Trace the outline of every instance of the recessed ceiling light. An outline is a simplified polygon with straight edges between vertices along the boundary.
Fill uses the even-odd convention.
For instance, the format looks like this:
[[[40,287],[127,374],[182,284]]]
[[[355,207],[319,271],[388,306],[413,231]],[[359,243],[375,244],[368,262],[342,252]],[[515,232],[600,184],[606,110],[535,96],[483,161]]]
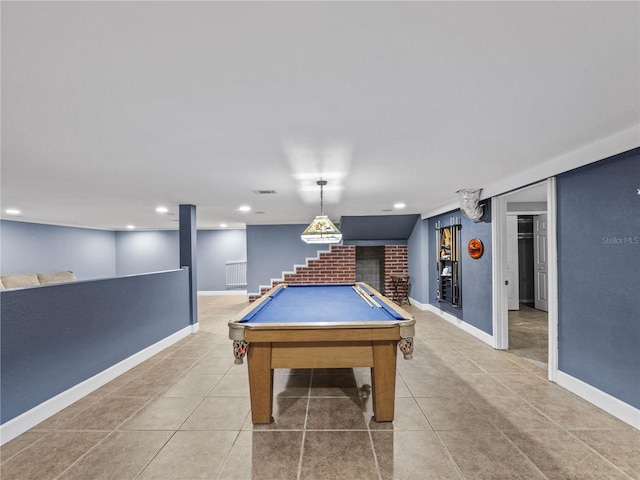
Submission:
[[[406,207],[405,203],[399,202],[397,203],[395,203],[394,206],[395,209],[402,209]]]
[[[130,224],[125,227],[128,229],[135,229],[135,225],[132,225]]]
[[[11,208],[9,208],[5,210],[6,213],[10,215],[20,215],[21,211],[17,209]]]
[[[251,210],[251,207],[246,205],[245,205],[238,207],[238,210],[243,212],[247,212]]]
[[[221,223],[220,226],[222,228],[226,228],[228,225],[225,223]]]
[[[156,208],[156,212],[162,214],[164,214],[168,212],[168,208],[163,206],[160,206]]]

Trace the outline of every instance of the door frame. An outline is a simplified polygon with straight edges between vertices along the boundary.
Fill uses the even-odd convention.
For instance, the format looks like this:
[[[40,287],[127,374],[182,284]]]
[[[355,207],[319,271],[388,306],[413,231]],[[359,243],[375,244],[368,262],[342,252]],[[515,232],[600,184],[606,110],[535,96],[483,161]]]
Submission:
[[[549,301],[548,320],[548,380],[555,382],[558,369],[558,283],[557,258],[557,207],[556,184],[555,178],[551,177],[542,182],[509,193],[494,197],[491,203],[492,219],[492,276],[493,344],[494,348],[504,350],[508,349],[508,294],[506,284],[506,227],[507,205],[509,196],[516,192],[525,190],[533,186],[546,185],[548,268],[548,297]]]
[[[520,295],[519,290],[519,281],[520,277],[519,264],[518,231],[518,214],[509,212],[505,218],[506,222],[507,235],[505,237],[507,252],[505,268],[508,272],[509,262],[509,247],[515,248],[511,255],[515,254],[515,265],[513,265],[513,257],[511,263],[512,271],[515,275],[510,278],[514,285],[508,284],[507,293],[511,289],[516,299],[510,298],[508,293],[507,298],[508,311],[519,310],[519,299]],[[509,232],[509,227],[511,221],[515,222],[515,231]],[[516,304],[514,309],[514,303]]]

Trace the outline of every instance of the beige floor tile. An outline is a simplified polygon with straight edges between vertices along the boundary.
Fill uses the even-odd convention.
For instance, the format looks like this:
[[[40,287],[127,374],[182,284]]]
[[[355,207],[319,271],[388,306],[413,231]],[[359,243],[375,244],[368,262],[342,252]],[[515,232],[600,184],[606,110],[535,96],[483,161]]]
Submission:
[[[115,432],[111,434],[63,473],[57,480],[121,480],[134,479],[160,450],[173,434],[173,432],[157,432]]]
[[[523,430],[505,432],[509,439],[536,464],[541,471],[551,480],[563,480],[569,478],[592,480],[598,479],[605,480],[620,480],[628,478],[625,474],[603,458],[595,453],[582,442],[566,431],[548,430]]]
[[[421,353],[419,347],[414,353],[414,358],[410,360],[404,360],[401,355],[398,357],[396,365],[398,371],[403,375],[420,375],[424,374],[440,376],[446,376],[448,372],[446,367],[438,358],[433,355]]]
[[[127,383],[140,375],[140,373],[132,373],[133,369],[127,372],[120,375],[116,378],[94,391],[85,398],[97,397],[101,397],[111,395],[115,391],[123,386]]]
[[[305,435],[300,475],[300,480],[314,480],[323,479],[378,480],[378,473],[370,437],[368,431],[307,431]]]
[[[186,358],[184,357],[193,358],[200,358],[208,354],[212,350],[212,346],[207,342],[199,342],[193,341],[170,354],[167,358]]]
[[[158,360],[166,357],[183,347],[193,342],[193,337],[188,336],[181,339],[172,345],[166,348],[157,354],[153,358]]]
[[[222,378],[222,375],[212,375],[185,374],[177,379],[174,383],[161,393],[161,396],[166,397],[187,397],[204,398]]]
[[[464,396],[473,400],[477,398],[500,397],[513,395],[513,392],[490,374],[459,374],[456,378],[456,384],[459,390]]]
[[[375,452],[377,458],[382,480],[402,480],[407,479],[434,480],[463,479],[448,453],[434,432],[430,431],[376,431],[371,433]]]
[[[596,451],[605,458],[622,470],[633,479],[640,480],[640,431],[636,430],[584,430],[572,431],[572,433]]]
[[[474,398],[470,400],[488,419],[495,427],[502,430],[523,429],[557,429],[561,428],[559,425],[530,404],[527,400],[515,395],[506,395],[502,397],[495,396],[483,398]]]
[[[546,363],[548,359],[548,317],[547,312],[536,310],[529,305],[520,304],[519,310],[511,310],[508,314],[509,351],[521,357],[542,363]]]
[[[417,398],[416,401],[434,430],[489,430],[495,428],[486,415],[481,412],[471,401],[464,397],[437,397]]]
[[[377,422],[372,418],[373,414],[372,398],[368,399],[364,408],[366,416],[369,420],[368,425],[371,430],[392,430],[396,431],[419,430],[433,430],[430,424],[414,398],[409,398],[395,397],[394,420],[391,422]]]
[[[178,376],[184,373],[197,363],[198,358],[190,357],[182,357],[170,356],[161,360],[151,367],[145,372],[145,375],[171,375]]]
[[[65,424],[65,428],[69,430],[112,430],[116,428],[143,407],[150,399],[139,397],[106,397],[85,409]]]
[[[525,479],[544,480],[545,476],[500,432],[495,430],[468,430],[466,431],[440,431],[436,433],[444,444],[445,448],[449,451],[466,480],[521,480]]]
[[[197,398],[181,398],[161,397],[152,400],[129,419],[120,426],[118,430],[177,430],[193,412],[203,399]]]
[[[366,430],[366,426],[364,414],[359,398],[338,398],[310,397],[309,402],[306,429],[329,430],[350,430],[359,429]]]
[[[142,397],[151,398],[159,395],[178,379],[179,375],[173,373],[171,374],[147,374],[138,376],[112,392],[111,396],[126,397]]]
[[[296,480],[297,476],[302,446],[303,433],[299,431],[242,431],[239,435],[226,461],[218,480]]]
[[[307,416],[308,397],[282,397],[274,399],[272,415],[273,421],[269,424],[259,424],[253,425],[250,415],[248,416],[243,426],[243,429],[264,430],[274,430],[278,429],[293,430],[303,430]]]
[[[250,402],[249,398],[239,397],[234,398],[228,397],[209,397],[204,399],[196,409],[180,428],[180,430],[240,430],[250,411]]]
[[[245,378],[231,375],[226,375],[221,378],[211,390],[208,395],[211,397],[249,397],[250,395],[248,377]]]
[[[237,431],[179,431],[174,434],[136,480],[212,479],[216,479],[223,466],[224,461],[232,446],[237,436]]]
[[[210,358],[218,358],[233,359],[233,345],[232,341],[228,338],[228,334],[226,333],[223,335],[212,335],[212,349],[208,352],[206,356]]]
[[[88,396],[81,399],[40,423],[33,428],[36,430],[59,430],[68,429],[68,424],[86,409],[97,404],[101,399],[101,397],[95,396]]]
[[[136,377],[144,373],[147,373],[149,369],[171,353],[174,347],[175,346],[171,346],[139,364],[122,375],[131,375],[132,377]]]
[[[404,375],[403,373],[402,377],[411,394],[415,397],[455,397],[460,395],[459,383],[454,378],[424,374],[426,375]]]
[[[6,461],[2,462],[0,477],[4,480],[42,480],[53,479],[65,470],[86,452],[92,448],[106,436],[108,432],[52,432],[45,435]]]
[[[502,362],[507,361],[514,356],[502,350],[496,350],[481,342],[473,345],[474,346],[455,347],[456,350],[463,356],[470,359],[475,362],[485,363],[492,362]],[[442,345],[439,349],[443,349]]]
[[[485,373],[479,365],[471,360],[463,357],[458,357],[454,358],[446,358],[440,363],[443,373],[446,372],[451,375],[464,374],[470,374]]]
[[[575,396],[568,397],[563,393],[560,398],[554,396],[548,397],[532,397],[527,400],[546,415],[564,427],[570,429],[608,428],[612,429],[623,428],[627,428],[628,425],[609,414],[601,410],[597,407]]]
[[[208,355],[197,361],[188,371],[189,375],[198,374],[204,375],[211,374],[216,374],[223,375],[232,369],[236,369],[240,370],[241,366],[234,366],[233,352],[230,348],[229,355],[224,357]],[[246,365],[246,358],[245,363]]]
[[[561,387],[540,376],[524,373],[526,374],[496,374],[492,376],[509,389],[518,394],[526,398],[535,397],[548,397],[560,393],[561,391],[567,393]]]
[[[47,435],[47,432],[32,429],[22,434],[1,446],[0,447],[0,461],[5,462],[25,448],[37,441],[44,436]]]
[[[225,374],[227,376],[239,376],[243,378],[248,378],[248,371],[246,358],[243,364],[235,364],[231,353],[222,357],[218,357],[220,362],[229,362],[230,366],[227,370]],[[214,356],[209,358],[215,358]],[[279,372],[276,369],[275,372]]]
[[[398,397],[410,398],[413,397],[413,396],[408,388],[404,379],[402,376],[398,375],[396,378],[396,391],[395,396]]]
[[[529,373],[534,373],[545,378],[549,377],[548,376],[548,364],[546,359],[542,362],[529,357],[536,357],[536,352],[529,353],[527,350],[523,352],[513,352],[514,354],[510,360],[520,366]],[[521,353],[527,356],[520,356]]]

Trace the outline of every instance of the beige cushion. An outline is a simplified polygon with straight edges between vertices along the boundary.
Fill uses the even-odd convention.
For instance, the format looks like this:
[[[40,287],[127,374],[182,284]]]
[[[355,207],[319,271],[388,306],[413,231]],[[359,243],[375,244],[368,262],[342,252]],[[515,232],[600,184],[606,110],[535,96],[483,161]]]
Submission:
[[[37,274],[16,274],[14,275],[2,275],[2,282],[6,289],[26,287],[40,285]]]
[[[62,283],[67,282],[76,281],[75,275],[70,271],[62,271],[64,272],[59,272],[47,274],[38,274],[39,283],[43,285],[48,284]]]

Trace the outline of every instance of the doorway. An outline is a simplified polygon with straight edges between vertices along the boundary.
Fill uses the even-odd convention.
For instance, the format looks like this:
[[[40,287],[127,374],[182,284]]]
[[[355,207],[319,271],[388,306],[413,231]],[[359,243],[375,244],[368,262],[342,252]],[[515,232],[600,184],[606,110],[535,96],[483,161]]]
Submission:
[[[547,370],[548,357],[547,276],[546,254],[546,202],[541,201],[520,206],[518,202],[508,202],[508,211],[512,211],[515,207],[524,210],[534,208],[545,213],[531,214],[519,214],[507,213],[507,264],[506,271],[508,284],[508,350],[543,370]]]
[[[557,281],[555,238],[555,179],[550,180],[497,197],[492,203],[494,227],[494,343],[495,348],[508,350],[540,368],[547,370],[550,381],[554,381],[557,368]]]
[[[356,246],[356,282],[364,282],[380,292],[384,293],[384,246]]]

